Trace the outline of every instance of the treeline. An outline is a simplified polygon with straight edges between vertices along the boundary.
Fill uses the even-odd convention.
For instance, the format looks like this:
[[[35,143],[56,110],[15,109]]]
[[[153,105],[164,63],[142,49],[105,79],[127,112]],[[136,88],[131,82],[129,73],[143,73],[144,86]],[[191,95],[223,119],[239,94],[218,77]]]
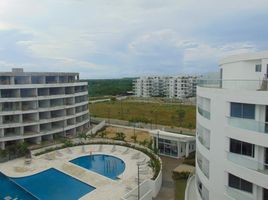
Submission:
[[[123,95],[127,93],[127,91],[132,91],[132,83],[134,78],[125,78],[121,79],[95,79],[85,80],[88,81],[88,86],[89,96],[92,97],[97,96],[116,95]]]

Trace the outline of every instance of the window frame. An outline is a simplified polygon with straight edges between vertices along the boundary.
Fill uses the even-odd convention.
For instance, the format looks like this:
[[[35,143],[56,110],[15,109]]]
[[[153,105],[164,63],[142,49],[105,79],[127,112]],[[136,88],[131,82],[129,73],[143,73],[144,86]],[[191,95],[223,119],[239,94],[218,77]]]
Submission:
[[[230,137],[229,150],[230,152],[236,154],[243,155],[241,156],[246,156],[254,158],[255,156],[255,145],[250,143],[245,142],[231,138]],[[246,149],[242,150],[248,145],[251,145],[251,152],[250,154],[244,153],[248,151],[243,151]],[[235,151],[236,149],[237,148],[238,151]],[[234,143],[232,146],[232,142]],[[233,147],[236,145],[237,147]],[[240,151],[239,149],[240,147]]]
[[[228,186],[235,189],[252,194],[253,194],[253,183],[250,182],[241,178],[230,173],[228,173]]]
[[[255,72],[261,72],[262,70],[262,65],[260,64],[256,64],[255,67]]]
[[[230,116],[232,117],[248,119],[255,119],[256,111],[256,105],[254,104],[239,103],[235,102],[230,102]],[[253,113],[248,112],[250,111],[253,111]],[[253,110],[249,110],[252,109],[253,108]],[[252,116],[250,115],[253,114]],[[252,108],[251,107],[252,105]],[[237,109],[239,110],[236,110]]]

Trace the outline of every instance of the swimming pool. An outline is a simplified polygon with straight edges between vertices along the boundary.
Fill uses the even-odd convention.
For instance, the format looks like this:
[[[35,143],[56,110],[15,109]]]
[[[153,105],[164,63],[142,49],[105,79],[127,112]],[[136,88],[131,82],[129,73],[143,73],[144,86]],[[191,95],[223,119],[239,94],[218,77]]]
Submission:
[[[12,199],[25,200],[38,200],[28,192],[15,183],[12,179],[8,177],[1,173],[0,174],[0,199],[4,199],[7,197],[11,197]]]
[[[125,169],[125,163],[120,159],[116,157],[109,155],[98,154],[96,155],[92,155],[79,157],[70,161],[70,162],[79,166],[95,172],[102,175],[112,179],[114,180],[118,179],[118,177]]]
[[[12,180],[23,188],[30,192],[39,199],[44,200],[57,200],[61,199],[68,200],[76,200],[80,198],[86,194],[94,190],[95,188],[76,179],[72,177],[53,168],[44,171],[37,174],[25,177],[19,178],[12,178]],[[30,199],[28,198],[20,198],[23,199]]]

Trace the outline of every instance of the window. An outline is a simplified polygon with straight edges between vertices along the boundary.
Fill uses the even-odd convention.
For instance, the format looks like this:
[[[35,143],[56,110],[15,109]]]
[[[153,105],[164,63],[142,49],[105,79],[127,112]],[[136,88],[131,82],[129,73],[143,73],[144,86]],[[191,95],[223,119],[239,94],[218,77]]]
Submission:
[[[261,72],[262,65],[260,64],[256,64],[255,67],[255,72]]]
[[[254,149],[255,145],[253,144],[248,143],[233,139],[230,139],[230,152],[243,155],[248,156],[254,157]]]
[[[247,181],[243,179],[238,177],[231,174],[229,174],[229,181],[228,183],[229,187],[230,187],[241,190],[247,192],[252,193],[253,191],[253,185],[252,183]]]
[[[237,103],[231,102],[231,114],[230,112],[231,117],[235,117],[251,119],[255,119],[255,105],[253,104],[247,104]]]

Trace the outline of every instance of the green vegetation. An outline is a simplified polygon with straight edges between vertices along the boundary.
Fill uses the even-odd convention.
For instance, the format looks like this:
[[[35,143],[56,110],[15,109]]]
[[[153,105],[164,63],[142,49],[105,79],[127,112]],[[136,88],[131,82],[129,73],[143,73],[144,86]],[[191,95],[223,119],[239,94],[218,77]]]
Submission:
[[[181,180],[176,180],[175,183],[175,200],[184,200],[185,192],[187,181],[187,179],[179,179]]]
[[[5,150],[0,150],[0,162],[5,162],[5,161],[14,159],[19,157],[28,156],[30,155],[30,152],[28,148],[29,145],[28,144],[24,142],[20,142],[12,145],[7,146]]]
[[[195,166],[195,152],[191,152],[188,157],[184,159],[182,163],[185,164]]]
[[[125,120],[131,122],[140,122],[158,124],[187,128],[191,129],[195,127],[195,106],[187,105],[176,104],[162,103],[152,103],[136,102],[132,102],[125,100],[127,101],[102,102],[94,104],[90,104],[90,111],[92,116],[96,117],[109,118]]]
[[[127,93],[127,91],[132,91],[132,86],[133,78],[125,78],[121,79],[106,79],[86,80],[82,80],[88,82],[88,86],[89,96],[92,97],[104,96],[111,95],[123,95]]]

